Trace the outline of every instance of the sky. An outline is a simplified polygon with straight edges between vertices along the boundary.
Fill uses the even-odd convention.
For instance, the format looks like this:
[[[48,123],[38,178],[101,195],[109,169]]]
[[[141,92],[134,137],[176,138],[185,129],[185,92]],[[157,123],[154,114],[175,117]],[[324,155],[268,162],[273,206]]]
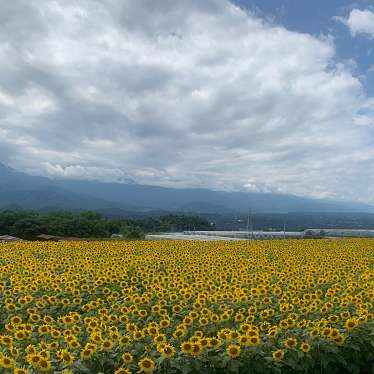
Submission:
[[[24,172],[56,178],[90,179],[127,182],[176,187],[204,187],[217,190],[269,192],[374,203],[374,2],[337,0],[203,0],[63,0],[14,0],[0,3],[0,162]]]

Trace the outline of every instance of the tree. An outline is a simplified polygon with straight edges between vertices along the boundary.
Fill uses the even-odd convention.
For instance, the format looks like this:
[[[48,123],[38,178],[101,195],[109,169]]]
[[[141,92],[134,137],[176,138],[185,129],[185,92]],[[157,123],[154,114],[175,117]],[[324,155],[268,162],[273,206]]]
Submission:
[[[121,231],[121,235],[122,234],[124,238],[129,239],[143,239],[145,238],[145,234],[143,230],[138,226],[126,226],[128,227],[124,227]]]

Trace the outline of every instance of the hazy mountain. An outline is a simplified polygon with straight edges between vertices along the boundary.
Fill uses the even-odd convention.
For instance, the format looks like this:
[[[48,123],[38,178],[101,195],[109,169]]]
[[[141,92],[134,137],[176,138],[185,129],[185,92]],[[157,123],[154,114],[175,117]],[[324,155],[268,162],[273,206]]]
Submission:
[[[43,177],[32,176],[19,172],[0,164],[0,208],[13,207],[44,210],[49,209],[88,209],[138,211],[156,210],[169,211],[181,211],[201,213],[228,213],[245,212],[250,209],[254,212],[271,212],[275,213],[296,212],[374,212],[374,207],[366,204],[306,198],[289,195],[239,192],[229,192],[213,191],[206,189],[186,189],[168,188],[135,184],[109,183],[94,181],[62,180],[55,180]]]
[[[44,210],[67,209],[71,210],[78,209],[95,209],[106,208],[116,206],[112,202],[102,199],[66,190],[60,187],[56,181],[47,178],[27,175],[13,170],[0,163],[0,208],[9,208],[13,209],[18,208],[27,209]]]

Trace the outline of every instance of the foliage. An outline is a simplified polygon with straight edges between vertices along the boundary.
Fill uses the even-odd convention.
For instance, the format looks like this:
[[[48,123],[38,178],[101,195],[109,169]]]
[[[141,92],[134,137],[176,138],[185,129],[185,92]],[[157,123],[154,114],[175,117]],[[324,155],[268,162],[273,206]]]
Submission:
[[[159,373],[189,374],[202,373],[371,373],[374,366],[374,326],[373,322],[374,274],[373,239],[332,240],[242,241],[244,242],[134,241],[67,242],[61,243],[31,242],[0,244],[0,372],[29,373]]]
[[[142,229],[138,226],[127,226],[123,228],[122,227],[121,233],[124,238],[129,239],[144,239],[145,237],[145,235]]]
[[[302,231],[309,228],[332,229],[372,229],[374,226],[374,214],[370,213],[356,213],[352,212],[336,213],[318,212],[312,213],[304,213],[294,212],[281,214],[279,213],[260,213],[256,212],[252,214],[252,222],[254,230],[283,231],[284,227],[289,231]],[[248,221],[248,213],[246,214],[224,214],[220,215],[216,214],[206,214],[205,217],[209,220],[215,222],[217,230],[236,230],[245,229]]]
[[[179,231],[193,228],[200,229],[211,229],[208,221],[202,218],[194,216],[174,215],[168,215],[157,217],[147,217],[139,219],[108,219],[96,212],[86,211],[75,213],[63,211],[51,212],[47,214],[43,214],[31,211],[17,211],[5,210],[0,213],[0,235],[8,234],[26,239],[34,239],[41,234],[45,234],[69,237],[94,238],[106,238],[113,234],[124,233],[125,238],[132,238],[137,239],[144,238],[144,232]]]

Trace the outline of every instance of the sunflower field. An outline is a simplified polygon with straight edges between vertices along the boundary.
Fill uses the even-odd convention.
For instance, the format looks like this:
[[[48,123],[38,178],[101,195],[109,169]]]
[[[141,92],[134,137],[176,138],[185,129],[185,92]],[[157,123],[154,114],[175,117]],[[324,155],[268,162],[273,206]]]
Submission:
[[[71,242],[58,243],[36,242],[0,244],[0,373],[107,373],[111,374],[156,373],[374,373],[374,240],[366,239],[323,240],[243,241],[239,242],[147,241],[127,242],[123,241]]]

